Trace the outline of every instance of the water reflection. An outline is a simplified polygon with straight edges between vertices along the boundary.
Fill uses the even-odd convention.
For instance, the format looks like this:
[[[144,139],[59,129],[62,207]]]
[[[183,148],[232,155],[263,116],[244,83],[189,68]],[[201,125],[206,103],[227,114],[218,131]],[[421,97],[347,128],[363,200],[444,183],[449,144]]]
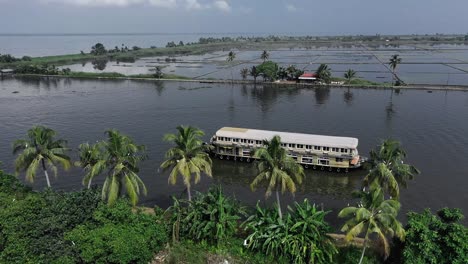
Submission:
[[[352,105],[353,97],[354,96],[352,92],[351,93],[349,86],[346,91],[344,93],[344,101],[347,105],[351,106]]]
[[[315,94],[316,104],[321,105],[326,103],[329,98],[330,92],[330,88],[328,87],[319,87],[315,88]]]
[[[165,86],[163,81],[156,81],[154,82],[156,93],[157,91],[158,96],[161,96],[164,90],[165,90]]]

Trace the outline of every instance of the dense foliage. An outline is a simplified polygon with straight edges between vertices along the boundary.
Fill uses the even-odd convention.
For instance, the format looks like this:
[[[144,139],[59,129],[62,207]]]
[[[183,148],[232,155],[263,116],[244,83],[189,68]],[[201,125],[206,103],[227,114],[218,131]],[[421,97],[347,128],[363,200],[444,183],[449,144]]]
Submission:
[[[0,263],[61,263],[68,262],[73,263],[79,258],[74,249],[72,244],[65,241],[63,237],[65,232],[71,230],[76,226],[91,219],[93,212],[97,207],[100,201],[99,192],[93,189],[79,192],[63,193],[48,191],[40,193],[31,192],[24,188],[18,180],[14,180],[13,176],[9,176],[2,173],[0,200]],[[2,192],[8,184],[16,190],[15,194]]]
[[[66,234],[65,239],[74,245],[84,263],[149,263],[153,257],[154,252],[161,250],[167,239],[167,235],[164,223],[160,217],[139,212],[133,213],[131,208],[126,200],[119,200],[111,207],[101,203],[99,207],[94,213],[91,221],[78,226]]]
[[[255,214],[248,218],[244,224],[247,231],[250,235],[246,238],[247,248],[283,259],[291,263],[331,263],[337,251],[332,241],[327,234],[333,230],[323,219],[328,212],[320,211],[306,199],[301,203],[295,203],[293,207],[288,207],[288,213],[281,219],[274,208],[263,209],[257,204],[256,210]]]
[[[178,241],[180,236],[187,239],[191,239],[197,241],[203,241],[217,246],[225,240],[234,236],[237,232],[239,220],[246,215],[245,210],[237,201],[224,195],[222,188],[218,187],[212,187],[206,194],[202,193],[198,193],[192,201],[186,201],[174,199],[174,205],[168,209],[171,217],[170,222],[172,226],[173,240]]]
[[[420,263],[437,264],[458,264],[467,263],[468,257],[468,228],[457,222],[464,217],[459,209],[450,209],[446,208],[439,211],[437,216],[432,214],[430,210],[426,210],[422,213],[418,213],[412,212],[408,213],[408,223],[406,227],[407,237],[406,241],[404,245],[403,256],[404,263],[413,264]]]
[[[279,70],[279,67],[277,63],[271,61],[267,61],[257,66],[256,69],[265,80],[274,81],[277,79],[277,74]]]

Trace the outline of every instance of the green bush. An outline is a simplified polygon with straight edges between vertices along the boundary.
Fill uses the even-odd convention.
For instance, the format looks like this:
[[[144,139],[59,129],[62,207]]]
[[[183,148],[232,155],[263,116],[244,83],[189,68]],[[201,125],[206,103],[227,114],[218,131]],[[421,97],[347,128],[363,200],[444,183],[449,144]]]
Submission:
[[[294,208],[288,207],[288,213],[284,215],[282,219],[278,217],[277,210],[273,208],[263,209],[257,204],[256,210],[256,214],[251,216],[244,224],[246,229],[250,234],[247,238],[247,247],[252,250],[258,252],[262,252],[270,256],[287,259],[291,262],[296,263],[331,263],[337,251],[331,240],[327,235],[332,229],[325,221],[324,218],[327,213],[319,210],[306,199],[301,203],[295,203]]]
[[[0,247],[0,263],[58,263],[63,262],[65,256],[72,260],[76,260],[77,255],[74,250],[71,244],[64,241],[63,237],[64,233],[72,229],[79,224],[90,220],[92,214],[100,200],[100,195],[98,190],[86,190],[81,192],[67,193],[60,193],[49,191],[38,193],[32,192],[19,199],[11,196],[7,203],[3,204],[0,214],[0,231],[2,239]]]
[[[279,70],[279,66],[275,62],[269,61],[267,61],[263,63],[256,67],[257,71],[266,79],[268,79],[271,81],[275,81]]]
[[[349,263],[359,263],[360,257],[361,259],[362,250],[354,247],[347,247],[343,248],[340,248],[337,255],[334,260],[334,263],[338,264]],[[382,263],[378,256],[377,256],[369,250],[369,252],[368,250],[363,258],[362,264],[375,264]]]
[[[23,194],[30,192],[31,192],[31,188],[26,186],[19,180],[15,176],[7,174],[0,170],[0,193],[9,194],[11,195],[16,194],[16,195]]]
[[[406,237],[403,252],[403,259],[405,263],[413,264],[420,263],[456,264],[467,263],[468,257],[468,228],[456,222],[462,219],[463,215],[459,209],[452,209],[444,208],[438,212],[440,218],[432,214],[429,209],[420,214],[413,212],[408,213],[408,223],[406,229]]]
[[[174,205],[167,209],[171,216],[171,224],[173,228],[173,238],[176,242],[180,236],[197,241],[205,241],[217,245],[224,240],[230,238],[236,233],[238,226],[238,222],[245,213],[245,209],[235,200],[225,196],[221,187],[213,187],[206,194],[198,193],[191,202],[174,199]]]
[[[154,252],[161,250],[167,241],[167,235],[165,227],[161,220],[160,216],[151,215],[139,212],[134,213],[126,200],[118,200],[114,206],[110,207],[104,204],[100,204],[99,208],[94,212],[93,219],[86,224],[80,225],[65,235],[66,240],[73,244],[79,254],[80,258],[83,263],[146,263],[150,262],[153,256]]]

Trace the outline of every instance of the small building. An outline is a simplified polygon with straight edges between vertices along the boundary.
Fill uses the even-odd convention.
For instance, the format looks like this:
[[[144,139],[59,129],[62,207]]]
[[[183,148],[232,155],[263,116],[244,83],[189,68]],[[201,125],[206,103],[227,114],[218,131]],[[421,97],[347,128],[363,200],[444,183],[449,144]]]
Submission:
[[[0,69],[0,76],[3,77],[5,75],[13,74],[14,72],[14,70],[12,69]]]
[[[300,83],[312,83],[317,82],[318,78],[317,74],[313,73],[303,73],[298,79]]]

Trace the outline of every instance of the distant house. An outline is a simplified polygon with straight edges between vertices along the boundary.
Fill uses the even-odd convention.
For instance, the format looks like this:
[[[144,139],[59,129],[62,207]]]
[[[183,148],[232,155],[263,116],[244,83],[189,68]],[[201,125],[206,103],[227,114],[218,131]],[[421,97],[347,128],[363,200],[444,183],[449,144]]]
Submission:
[[[317,81],[318,79],[318,78],[317,74],[313,73],[303,73],[298,79],[300,83],[313,83]]]
[[[2,76],[12,74],[14,73],[14,70],[12,69],[0,69],[0,76],[4,77]]]

